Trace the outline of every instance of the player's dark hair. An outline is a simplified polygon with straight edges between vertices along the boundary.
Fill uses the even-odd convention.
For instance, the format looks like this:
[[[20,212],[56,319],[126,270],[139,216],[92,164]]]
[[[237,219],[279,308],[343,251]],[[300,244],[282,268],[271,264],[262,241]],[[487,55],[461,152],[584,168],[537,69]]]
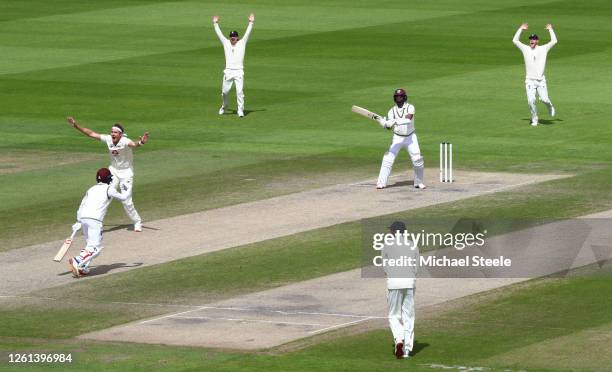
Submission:
[[[125,131],[123,127],[120,123],[116,123],[112,125],[115,127],[117,127],[122,130],[121,131],[123,134]]]

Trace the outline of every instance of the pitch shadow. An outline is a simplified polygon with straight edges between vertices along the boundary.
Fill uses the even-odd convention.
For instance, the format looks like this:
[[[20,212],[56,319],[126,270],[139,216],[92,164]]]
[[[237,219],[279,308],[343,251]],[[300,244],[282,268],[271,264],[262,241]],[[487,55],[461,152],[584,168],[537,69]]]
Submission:
[[[144,264],[140,262],[129,265],[125,263],[117,263],[109,265],[104,265],[94,266],[90,268],[89,274],[82,277],[90,277],[105,274],[113,270],[124,268],[131,268],[138,267]],[[57,275],[59,276],[72,275],[72,271],[66,271]]]
[[[414,182],[413,180],[409,180],[407,181],[400,181],[395,183],[391,185],[387,185],[386,188],[390,188],[406,186],[414,186]]]

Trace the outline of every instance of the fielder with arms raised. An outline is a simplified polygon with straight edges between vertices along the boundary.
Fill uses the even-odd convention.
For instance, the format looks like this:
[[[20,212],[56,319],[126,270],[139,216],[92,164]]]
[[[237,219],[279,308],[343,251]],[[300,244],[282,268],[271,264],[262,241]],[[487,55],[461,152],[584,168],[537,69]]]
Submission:
[[[75,277],[89,274],[89,266],[93,259],[100,254],[103,248],[101,244],[102,242],[103,221],[108,208],[113,198],[124,202],[131,198],[131,189],[125,184],[121,185],[122,192],[118,192],[111,184],[113,177],[110,170],[106,168],[100,168],[96,174],[96,185],[90,187],[83,198],[77,213],[77,221],[82,224],[83,233],[86,241],[86,246],[81,250],[79,255],[71,258],[68,261],[70,269]]]
[[[254,13],[248,16],[249,23],[243,38],[239,38],[238,31],[231,31],[228,39],[224,36],[218,23],[220,18],[215,15],[212,20],[214,25],[214,29],[223,46],[225,55],[226,66],[225,67],[222,86],[222,93],[223,102],[218,114],[223,115],[228,106],[228,94],[234,82],[236,86],[237,104],[237,113],[239,117],[244,117],[244,95],[243,91],[244,81],[244,59],[247,42],[252,30],[255,19]]]
[[[70,125],[88,137],[98,140],[104,143],[108,149],[111,161],[109,168],[113,176],[111,187],[115,189],[121,188],[125,189],[129,189],[131,195],[134,173],[132,148],[141,147],[148,141],[149,134],[146,132],[140,137],[138,142],[134,142],[125,135],[122,125],[118,123],[113,124],[110,135],[105,135],[99,134],[87,128],[80,126],[72,116],[67,119]],[[122,200],[123,207],[126,213],[134,224],[134,232],[142,232],[142,220],[136,209],[135,209],[131,196],[125,200]]]
[[[425,189],[426,187],[423,182],[424,178],[424,160],[421,154],[415,130],[414,123],[415,107],[407,102],[407,95],[404,89],[396,89],[393,96],[395,104],[389,111],[386,118],[382,117],[377,120],[382,127],[388,129],[392,129],[394,133],[392,143],[389,149],[385,154],[383,158],[377,184],[377,189],[381,189],[385,188],[396,157],[399,151],[404,147],[408,151],[414,167],[414,187],[420,189]]]
[[[547,88],[546,79],[544,75],[546,64],[547,55],[550,49],[557,43],[557,39],[551,24],[547,24],[545,28],[549,31],[551,40],[549,43],[539,46],[539,37],[535,34],[529,35],[529,46],[518,41],[522,31],[528,29],[528,23],[523,23],[516,32],[512,41],[522,52],[524,59],[526,71],[526,79],[525,81],[528,103],[531,113],[531,126],[538,126],[538,117],[536,105],[536,92],[542,102],[546,105],[551,116],[555,117],[555,109],[549,98]]]

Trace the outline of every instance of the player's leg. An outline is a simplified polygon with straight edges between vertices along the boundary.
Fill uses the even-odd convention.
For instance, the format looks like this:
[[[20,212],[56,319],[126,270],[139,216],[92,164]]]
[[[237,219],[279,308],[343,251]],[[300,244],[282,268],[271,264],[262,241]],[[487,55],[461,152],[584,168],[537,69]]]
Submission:
[[[379,175],[377,182],[377,188],[381,189],[386,187],[389,175],[390,175],[397,154],[400,150],[402,145],[401,138],[397,139],[395,135],[393,141],[389,149],[385,154],[383,158]]]
[[[402,290],[398,289],[388,289],[387,293],[388,313],[388,321],[393,335],[395,346],[394,354],[399,358],[403,356],[403,348],[404,328],[402,322],[402,306],[404,294]]]
[[[414,170],[414,187],[417,188],[422,189],[426,188],[424,181],[424,159],[421,154],[416,133],[414,133],[408,137],[407,144],[407,150],[413,164]]]
[[[405,290],[405,294],[403,299],[402,308],[402,320],[404,335],[403,334],[404,346],[404,358],[409,358],[409,352],[413,350],[414,335],[415,313],[415,307],[414,300],[415,288],[409,288]]]
[[[555,115],[555,109],[552,103],[549,98],[547,88],[547,84],[545,80],[541,80],[537,86],[536,90],[540,100],[541,101],[546,105],[550,116],[554,117]]]
[[[128,216],[134,224],[134,232],[142,232],[142,222],[141,218],[134,205],[132,197],[131,197],[122,202],[124,210]],[[133,178],[125,178],[120,180],[119,185],[121,192],[125,192],[131,190],[133,187]]]
[[[82,249],[78,255],[69,259],[69,264],[75,276],[86,275],[89,271],[89,265],[92,259],[96,257],[101,251],[102,234],[103,224],[98,221],[90,219],[81,219],[83,232],[86,242],[86,246]]]
[[[223,114],[228,106],[229,104],[229,92],[233,84],[233,79],[229,76],[227,72],[224,72],[222,84],[222,99],[223,101],[222,106],[219,111],[219,114]]]
[[[237,101],[237,112],[239,117],[244,117],[244,94],[243,90],[244,84],[244,73],[239,73],[235,78],[236,91]]]
[[[535,80],[526,80],[525,85],[526,83],[526,89],[528,104],[530,108],[531,114],[531,125],[535,126],[538,124],[538,120],[536,102],[536,92],[537,88]]]

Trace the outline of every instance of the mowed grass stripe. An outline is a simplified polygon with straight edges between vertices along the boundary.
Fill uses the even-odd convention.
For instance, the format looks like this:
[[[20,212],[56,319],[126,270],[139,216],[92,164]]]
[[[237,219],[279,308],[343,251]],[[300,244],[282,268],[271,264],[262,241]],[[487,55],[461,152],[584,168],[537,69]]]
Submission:
[[[120,371],[131,369],[135,366],[159,366],[162,360],[165,369],[194,368],[212,370],[302,370],[306,369],[329,370],[347,369],[381,371],[405,369],[408,362],[412,370],[431,370],[431,365],[462,366],[501,369],[507,368],[528,370],[543,369],[559,370],[569,368],[604,370],[607,366],[606,353],[610,345],[608,334],[610,319],[609,309],[612,296],[609,280],[610,270],[603,276],[536,280],[455,301],[446,309],[418,315],[416,326],[415,355],[410,361],[398,362],[391,354],[390,332],[386,329],[354,334],[341,332],[335,337],[307,342],[305,348],[285,353],[286,347],[270,353],[243,353],[193,348],[122,343],[78,341],[78,350],[72,340],[61,340],[78,330],[95,329],[107,321],[109,313],[101,313],[85,326],[78,320],[71,329],[62,325],[70,321],[69,312],[61,301],[38,302],[38,311],[18,305],[12,308],[2,307],[0,350],[24,352],[30,350],[73,351],[75,362],[70,366],[77,368],[87,365],[89,370],[102,367]],[[125,317],[129,312],[130,306],[115,304],[114,315]],[[46,337],[52,339],[41,342],[27,337]],[[83,302],[75,314],[91,305]],[[533,357],[528,357],[531,350],[539,352]],[[97,309],[106,309],[106,305],[98,305]],[[141,308],[145,315],[151,310]],[[603,354],[593,354],[598,348]],[[567,356],[576,356],[568,361]],[[24,327],[25,322],[33,326]]]

